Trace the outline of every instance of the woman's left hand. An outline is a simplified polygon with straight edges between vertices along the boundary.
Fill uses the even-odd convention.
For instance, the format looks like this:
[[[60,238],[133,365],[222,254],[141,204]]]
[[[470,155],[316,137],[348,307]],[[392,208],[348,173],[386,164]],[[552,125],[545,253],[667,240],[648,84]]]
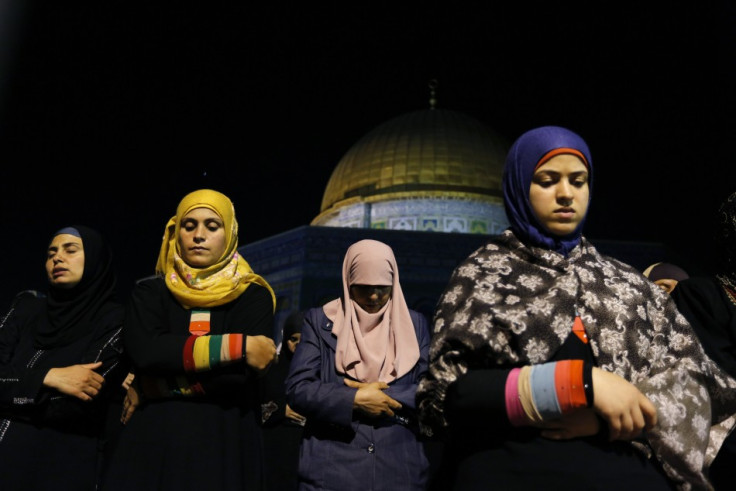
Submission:
[[[129,421],[136,409],[140,404],[141,400],[141,396],[136,388],[135,383],[128,386],[125,398],[123,404],[123,411],[121,415],[121,423],[125,425]]]

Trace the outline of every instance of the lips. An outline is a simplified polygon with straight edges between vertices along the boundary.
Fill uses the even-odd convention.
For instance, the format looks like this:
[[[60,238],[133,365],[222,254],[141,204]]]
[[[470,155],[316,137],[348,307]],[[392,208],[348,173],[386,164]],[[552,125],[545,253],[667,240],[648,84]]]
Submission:
[[[575,215],[575,210],[571,208],[561,208],[554,211],[554,215],[560,218],[565,219],[573,219]]]

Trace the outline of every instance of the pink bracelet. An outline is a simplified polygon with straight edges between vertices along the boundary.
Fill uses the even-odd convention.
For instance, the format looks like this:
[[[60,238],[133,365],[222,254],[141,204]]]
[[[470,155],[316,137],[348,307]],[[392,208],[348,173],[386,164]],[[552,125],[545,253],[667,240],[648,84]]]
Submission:
[[[521,369],[519,368],[512,369],[507,378],[505,386],[505,401],[507,413],[507,416],[512,426],[524,426],[528,425],[529,421],[523,409],[523,407],[519,398],[518,385],[518,380]]]

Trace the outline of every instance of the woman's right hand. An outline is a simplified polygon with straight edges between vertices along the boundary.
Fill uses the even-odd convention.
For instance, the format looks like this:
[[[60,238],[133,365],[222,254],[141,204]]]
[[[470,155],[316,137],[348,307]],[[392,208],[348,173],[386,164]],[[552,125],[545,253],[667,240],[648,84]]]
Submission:
[[[346,378],[344,382],[346,386],[358,389],[355,395],[353,404],[353,408],[371,417],[376,417],[384,415],[389,416],[394,416],[394,410],[398,410],[402,407],[401,403],[390,397],[383,391],[389,387],[385,382],[378,382],[364,383],[351,380]]]
[[[616,374],[594,367],[592,373],[594,393],[594,411],[608,423],[610,440],[630,440],[638,437],[645,431],[652,429],[657,423],[657,410],[651,401],[632,384]]]
[[[104,383],[104,378],[98,373],[94,371],[101,366],[102,362],[97,362],[86,364],[81,364],[58,368],[53,368],[48,371],[43,382],[44,386],[55,389],[64,394],[75,397],[84,401],[91,401],[100,391]]]
[[[247,365],[251,367],[260,373],[265,373],[272,363],[277,359],[276,346],[272,338],[262,335],[255,336],[246,336],[245,351]]]

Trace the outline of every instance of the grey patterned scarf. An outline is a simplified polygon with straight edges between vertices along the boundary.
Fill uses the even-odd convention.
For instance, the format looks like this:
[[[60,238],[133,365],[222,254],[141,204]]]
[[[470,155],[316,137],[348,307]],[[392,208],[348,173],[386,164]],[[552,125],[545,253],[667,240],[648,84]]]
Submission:
[[[456,268],[439,302],[435,315],[428,376],[420,384],[417,396],[423,433],[432,435],[448,425],[442,411],[448,386],[469,369],[517,366],[547,362],[569,334],[577,309],[585,325],[596,362],[600,368],[620,375],[638,387],[658,408],[658,426],[646,435],[649,445],[671,479],[682,489],[711,489],[704,471],[735,421],[730,416],[736,413],[736,382],[706,356],[694,333],[669,296],[631,266],[601,254],[583,237],[580,244],[566,257],[549,249],[525,246],[509,229],[476,251]]]

